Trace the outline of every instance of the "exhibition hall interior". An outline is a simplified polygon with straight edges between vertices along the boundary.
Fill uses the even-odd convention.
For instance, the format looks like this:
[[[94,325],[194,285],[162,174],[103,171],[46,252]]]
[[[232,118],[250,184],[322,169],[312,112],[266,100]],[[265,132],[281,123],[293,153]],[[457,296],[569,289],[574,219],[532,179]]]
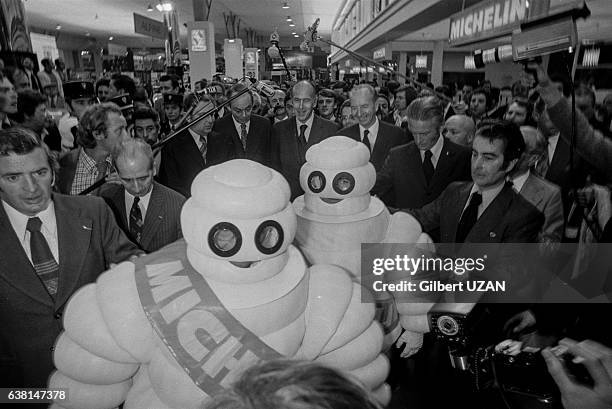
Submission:
[[[612,4],[609,0],[1,0],[0,11],[0,406],[8,408],[85,409],[612,409],[612,335],[606,323],[612,313]]]

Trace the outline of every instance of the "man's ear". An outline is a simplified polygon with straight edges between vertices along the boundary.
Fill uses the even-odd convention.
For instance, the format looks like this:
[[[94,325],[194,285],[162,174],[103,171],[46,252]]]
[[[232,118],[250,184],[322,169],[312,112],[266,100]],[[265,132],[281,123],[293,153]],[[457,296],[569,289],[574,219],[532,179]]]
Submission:
[[[104,140],[106,136],[105,137],[105,132],[101,130],[94,130],[93,129],[92,134],[95,140]]]

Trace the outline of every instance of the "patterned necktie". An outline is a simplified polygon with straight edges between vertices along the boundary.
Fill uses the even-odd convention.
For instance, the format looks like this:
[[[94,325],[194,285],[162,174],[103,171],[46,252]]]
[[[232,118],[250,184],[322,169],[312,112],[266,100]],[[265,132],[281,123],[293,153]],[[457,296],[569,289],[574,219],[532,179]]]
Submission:
[[[37,217],[33,217],[28,219],[26,230],[30,232],[30,246],[32,263],[38,276],[45,286],[46,289],[52,298],[54,298],[58,288],[59,272],[59,267],[52,253],[46,240],[41,232],[42,221]]]
[[[465,209],[460,219],[457,230],[456,237],[456,243],[464,243],[467,236],[475,224],[478,218],[478,208],[482,201],[482,196],[479,192],[474,192],[471,196],[468,206]]]
[[[423,171],[428,185],[429,185],[433,176],[434,172],[434,168],[432,160],[432,153],[430,150],[426,150],[424,154],[424,159],[422,164],[423,166]]]
[[[131,208],[129,219],[130,234],[139,244],[141,239],[143,222],[142,219],[142,214],[140,208],[138,204],[140,200],[140,197],[135,197]]]
[[[242,144],[244,151],[246,151],[247,137],[247,133],[246,124],[241,124],[241,134],[240,136]]]
[[[200,144],[199,150],[203,159],[204,159],[204,163],[206,163],[207,143],[207,141],[205,137],[204,136],[200,136],[199,139],[201,146]]]
[[[365,129],[363,137],[362,142],[368,149],[371,153],[371,145],[368,137],[369,133],[369,130]]]
[[[304,146],[308,145],[307,144],[305,133],[308,126],[304,124],[303,124],[301,125],[300,126],[300,132],[299,139],[300,143]]]
[[[95,166],[96,166],[97,171],[96,182],[104,177],[105,177],[108,169],[108,162],[105,160],[101,162],[97,162]]]

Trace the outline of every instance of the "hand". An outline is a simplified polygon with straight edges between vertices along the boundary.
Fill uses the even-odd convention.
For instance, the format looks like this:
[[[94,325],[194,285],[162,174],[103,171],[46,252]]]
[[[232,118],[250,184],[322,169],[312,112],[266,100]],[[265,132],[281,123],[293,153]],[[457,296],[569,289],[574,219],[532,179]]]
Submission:
[[[586,187],[581,189],[576,190],[575,199],[579,205],[585,208],[590,209],[595,203],[595,194],[594,189],[591,185],[590,187]]]
[[[419,351],[423,344],[423,334],[421,333],[405,330],[401,336],[398,339],[396,343],[396,347],[399,348],[404,344],[406,344],[400,356],[404,358],[410,357]]]
[[[117,172],[113,172],[106,176],[106,183],[118,184],[120,185],[122,184],[121,179],[120,177],[119,177]]]
[[[549,108],[550,107],[554,106],[563,96],[561,92],[557,89],[555,85],[551,83],[550,79],[545,71],[540,64],[533,62],[527,63],[527,68],[536,72],[537,73],[538,83],[536,90],[540,95]]]
[[[560,341],[559,345],[566,347],[569,352],[585,366],[594,382],[593,387],[583,385],[575,382],[568,374],[561,360],[551,352],[550,348],[543,349],[542,353],[550,373],[560,390],[562,398],[562,402],[565,409],[580,409],[584,408],[597,409],[612,408],[612,350],[600,344],[590,340],[586,340],[579,343],[567,338]]]
[[[525,310],[515,315],[508,320],[505,324],[503,330],[505,332],[518,333],[524,330],[535,326],[536,322],[536,318],[530,310]]]

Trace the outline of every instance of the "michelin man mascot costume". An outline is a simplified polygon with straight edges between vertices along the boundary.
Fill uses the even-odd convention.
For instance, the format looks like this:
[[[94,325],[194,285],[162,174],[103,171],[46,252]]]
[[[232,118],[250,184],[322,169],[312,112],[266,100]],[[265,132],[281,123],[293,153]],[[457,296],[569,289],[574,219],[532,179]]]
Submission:
[[[124,262],[101,275],[96,283],[85,286],[71,298],[64,315],[64,331],[57,340],[54,356],[57,371],[51,375],[49,387],[69,389],[69,400],[55,403],[55,408],[114,408],[124,402],[124,409],[200,408],[207,398],[230,385],[239,373],[255,362],[282,357],[314,360],[350,372],[371,389],[379,401],[386,405],[390,398],[390,388],[384,383],[389,369],[389,362],[382,353],[383,331],[374,319],[374,304],[360,302],[361,289],[342,268],[330,265],[307,266],[299,250],[292,245],[296,229],[296,217],[291,203],[289,185],[279,173],[252,161],[234,160],[202,171],[192,183],[192,196],[183,207],[181,217],[184,239],[132,262]]]
[[[381,200],[369,194],[376,181],[376,173],[373,165],[369,162],[370,152],[364,143],[342,136],[332,136],[311,147],[306,153],[306,162],[300,170],[300,183],[305,194],[295,199],[294,204],[298,222],[296,238],[297,245],[310,263],[317,264],[321,263],[338,265],[349,271],[358,282],[361,278],[361,243],[421,243],[430,249],[433,241],[422,231],[419,222],[408,213],[400,212],[391,215]],[[400,336],[401,326],[406,329],[399,339],[398,346],[405,343],[404,356],[408,356],[418,351],[422,345],[423,333],[429,329],[414,325],[414,321],[427,313],[432,303],[394,303],[392,296],[385,292],[376,292],[377,318],[383,325],[385,332],[385,350]]]

